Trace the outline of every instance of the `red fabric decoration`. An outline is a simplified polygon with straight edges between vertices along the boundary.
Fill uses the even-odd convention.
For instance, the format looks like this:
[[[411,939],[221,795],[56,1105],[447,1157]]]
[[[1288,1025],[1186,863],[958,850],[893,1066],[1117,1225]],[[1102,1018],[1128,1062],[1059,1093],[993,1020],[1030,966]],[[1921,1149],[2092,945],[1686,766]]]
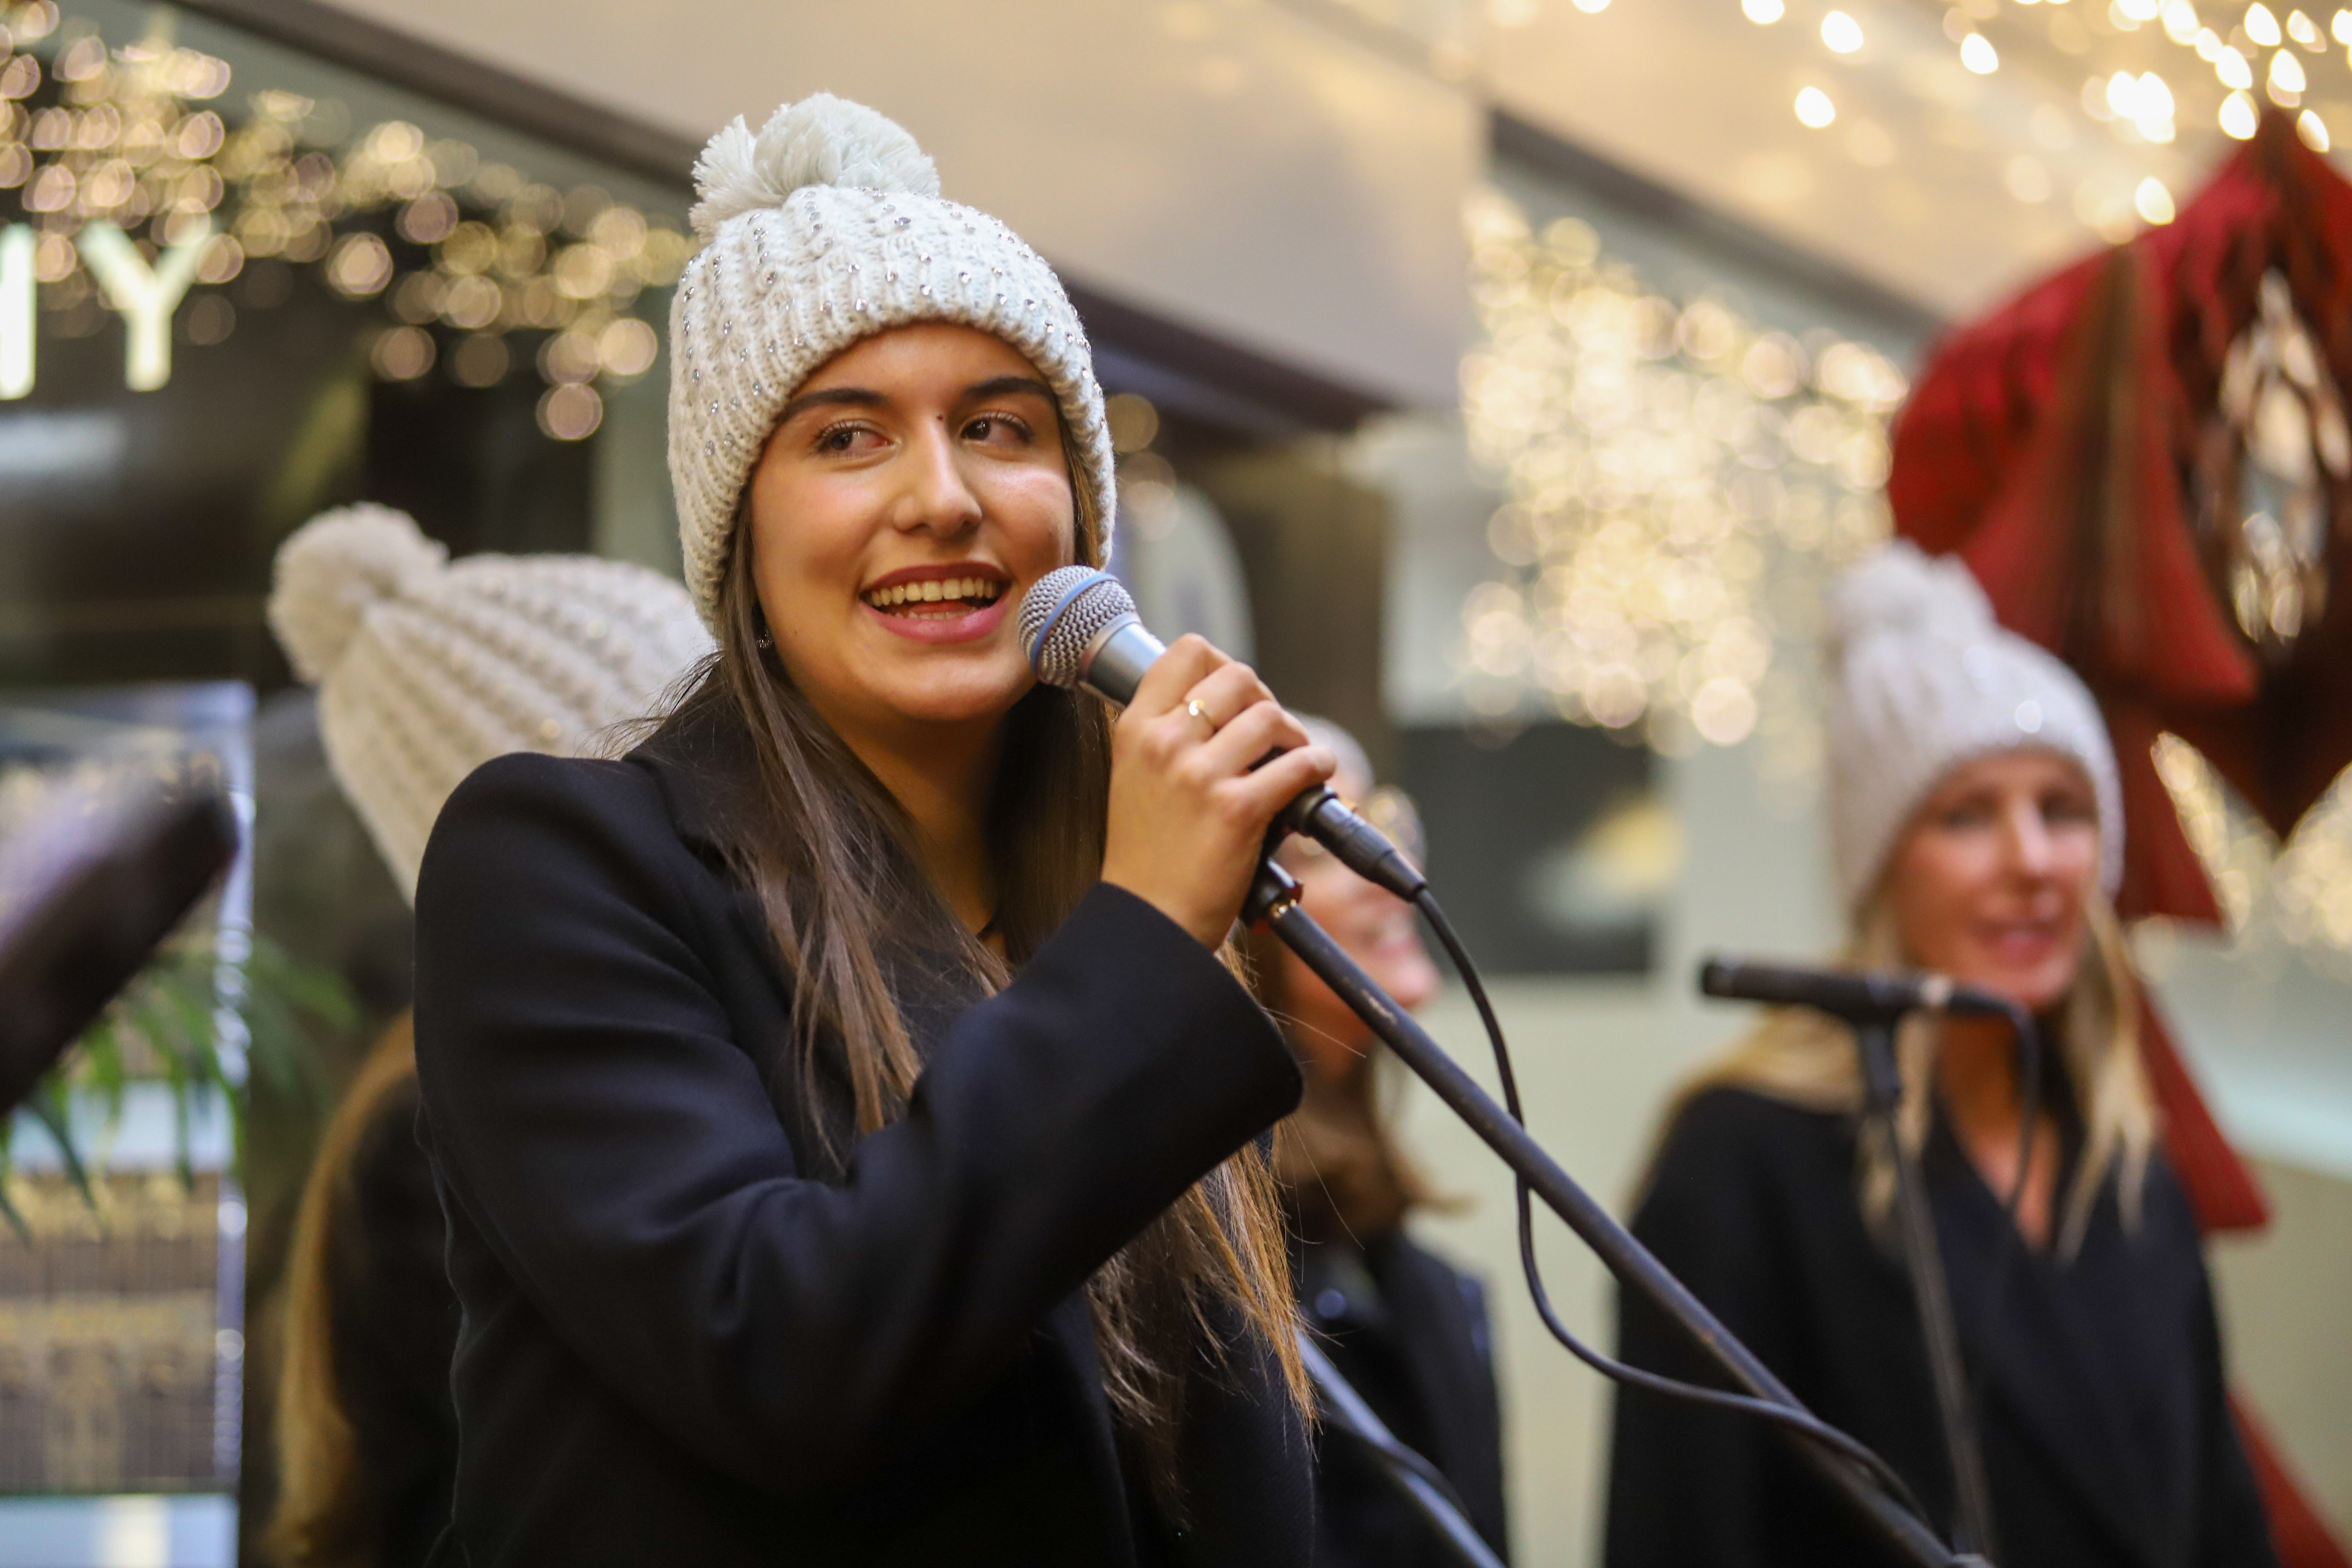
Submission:
[[[1895,428],[1888,494],[1899,531],[1932,552],[1959,552],[1979,575],[2003,622],[2068,659],[2103,703],[2116,738],[2126,803],[2127,858],[2119,910],[2217,923],[2219,912],[2147,751],[2157,731],[2170,731],[2196,746],[2283,840],[2352,758],[2352,552],[2334,551],[2326,608],[2282,663],[2261,660],[2216,589],[2220,543],[2197,532],[2192,483],[2230,348],[2256,317],[2264,273],[2280,272],[2337,386],[2352,393],[2352,187],[2300,142],[2285,116],[2274,113],[2174,222],[2066,268],[1939,345]],[[2334,515],[2352,521],[2352,493],[2343,493]]]
[[[2352,1568],[2352,1561],[2323,1519],[2310,1504],[2300,1485],[2274,1448],[2265,1429],[2242,1402],[2231,1396],[2231,1409],[2269,1516],[2273,1542],[2283,1568]]]

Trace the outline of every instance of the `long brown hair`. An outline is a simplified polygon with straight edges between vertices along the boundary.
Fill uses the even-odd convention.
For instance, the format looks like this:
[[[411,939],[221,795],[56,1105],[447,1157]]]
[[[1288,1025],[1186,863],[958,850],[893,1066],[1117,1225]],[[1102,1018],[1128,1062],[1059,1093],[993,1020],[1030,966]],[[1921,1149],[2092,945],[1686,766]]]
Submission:
[[[1002,958],[958,921],[921,868],[911,822],[898,801],[815,710],[766,641],[752,572],[753,530],[739,518],[719,599],[719,655],[669,724],[719,721],[740,728],[753,758],[747,798],[719,825],[730,861],[757,898],[792,984],[793,1039],[777,1065],[798,1075],[805,1105],[822,1106],[828,1075],[845,1079],[856,1132],[868,1133],[901,1115],[923,1064],[893,984],[920,973],[966,984],[975,996],[1001,989],[1099,878],[1106,830],[1111,712],[1096,696],[1038,685],[1006,717],[987,831],[1000,900],[994,925],[1005,950]],[[1307,1406],[1276,1188],[1265,1161],[1253,1145],[1226,1160],[1097,1271],[1087,1289],[1108,1394],[1156,1496],[1181,1517],[1175,1453],[1189,1367],[1223,1364],[1236,1348],[1215,1325],[1212,1308],[1228,1307],[1278,1362],[1292,1400]],[[1090,565],[1099,559],[1099,530],[1081,498],[1076,513],[1076,556]]]
[[[364,1568],[374,1562],[383,1526],[383,1498],[366,1475],[336,1370],[333,1310],[333,1240],[349,1203],[351,1176],[361,1142],[385,1100],[415,1080],[413,1017],[404,1012],[387,1027],[364,1060],[322,1134],[299,1204],[289,1253],[282,1357],[276,1405],[279,1493],[265,1547],[274,1561],[301,1568]]]

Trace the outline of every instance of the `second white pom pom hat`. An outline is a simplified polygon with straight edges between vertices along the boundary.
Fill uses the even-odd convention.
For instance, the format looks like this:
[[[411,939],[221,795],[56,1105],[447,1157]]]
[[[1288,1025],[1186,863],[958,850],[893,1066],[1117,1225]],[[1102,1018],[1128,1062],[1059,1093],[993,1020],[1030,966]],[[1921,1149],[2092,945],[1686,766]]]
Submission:
[[[811,373],[857,341],[894,327],[929,321],[966,324],[999,337],[1027,357],[1055,394],[1064,419],[1073,477],[1097,519],[1107,555],[1114,513],[1114,455],[1085,330],[1053,269],[1000,220],[940,197],[937,170],[906,131],[875,110],[824,93],[780,108],[755,136],[740,117],[710,141],[694,170],[699,199],[691,218],[706,247],[686,267],[672,307],[669,460],[680,524],[686,582],[706,622],[712,623],[742,492],[778,415]]]
[[[1855,913],[1876,888],[1895,841],[1922,801],[1951,769],[1976,757],[2010,750],[2044,748],[2080,762],[2095,787],[2102,837],[2102,881],[2110,897],[2120,882],[2125,826],[2116,762],[2105,722],[2091,694],[2073,671],[2045,649],[1999,625],[1979,584],[1957,557],[1929,558],[1908,542],[1897,540],[1845,574],[1831,589],[1831,677],[1827,727],[1830,821],[1836,875],[1847,909]]]
[[[474,555],[454,563],[404,512],[366,504],[325,512],[291,534],[278,550],[268,616],[299,678],[319,687],[319,724],[331,769],[410,900],[427,837],[446,796],[472,770],[499,754],[525,751],[572,755],[603,750],[612,726],[648,715],[665,689],[713,647],[688,596],[675,581],[638,565],[578,555]]]

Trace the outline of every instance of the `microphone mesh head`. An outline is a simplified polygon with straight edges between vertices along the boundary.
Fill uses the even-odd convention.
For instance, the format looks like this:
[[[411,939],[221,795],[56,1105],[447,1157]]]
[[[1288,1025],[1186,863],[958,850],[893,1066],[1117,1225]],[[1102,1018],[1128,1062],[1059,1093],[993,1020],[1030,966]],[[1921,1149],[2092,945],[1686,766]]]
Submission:
[[[1064,689],[1077,685],[1083,674],[1081,659],[1094,639],[1120,618],[1137,615],[1134,600],[1121,583],[1095,568],[1074,565],[1055,570],[1038,580],[1026,594],[1019,615],[1019,637],[1038,679]],[[1082,590],[1064,607],[1063,600],[1076,589]]]

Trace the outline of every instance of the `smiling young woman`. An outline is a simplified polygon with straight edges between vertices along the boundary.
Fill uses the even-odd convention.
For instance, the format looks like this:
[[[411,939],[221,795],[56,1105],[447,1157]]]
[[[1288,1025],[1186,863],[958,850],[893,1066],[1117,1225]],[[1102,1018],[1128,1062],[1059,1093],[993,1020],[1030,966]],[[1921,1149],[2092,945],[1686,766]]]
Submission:
[[[1276,1198],[1258,1140],[1301,1092],[1289,1052],[1220,956],[1276,809],[1334,766],[1247,668],[1188,637],[1156,665],[1124,713],[1031,679],[1010,610],[1043,574],[1105,557],[1112,510],[1109,443],[1081,328],[1051,270],[994,219],[940,200],[928,159],[873,111],[821,96],[721,133],[698,167],[705,249],[688,268],[674,311],[671,457],[688,580],[719,650],[642,745],[614,763],[503,758],[461,785],[437,825],[418,886],[417,1051],[426,1141],[449,1222],[448,1268],[466,1311],[452,1374],[463,1446],[447,1562],[1304,1564],[1313,1517],[1294,1321]]]
[[[2040,1019],[2045,1073],[2012,1235],[2003,1204],[2020,1178],[2025,1097],[2007,1024],[1914,1017],[1897,1040],[1905,1086],[1897,1134],[1919,1153],[1979,1420],[1997,1537],[1989,1556],[2009,1568],[2096,1563],[2150,1568],[2213,1568],[2274,1562],[2261,1505],[2227,1405],[2217,1322],[2193,1215],[2161,1155],[2138,1055],[2133,972],[2109,900],[2121,867],[2122,818],[2114,757],[2096,705],[2070,670],[2039,647],[1999,627],[1967,568],[1895,543],[1837,585],[1828,741],[1831,841],[1853,928],[1843,959],[1861,969],[1929,969],[2021,1003]],[[1655,1157],[1633,1229],[1813,1410],[1888,1458],[1948,1538],[1955,1500],[1917,1319],[1891,1227],[1893,1152],[1856,1128],[1862,1089],[1853,1036],[1825,1015],[1779,1012],[1684,1089]],[[1617,1405],[1605,1557],[1612,1568],[1746,1563],[1875,1563],[1881,1557],[1779,1439],[1753,1423],[1626,1390]],[[1622,1300],[1621,1352],[1633,1364],[1705,1376],[1675,1330],[1636,1299]]]

